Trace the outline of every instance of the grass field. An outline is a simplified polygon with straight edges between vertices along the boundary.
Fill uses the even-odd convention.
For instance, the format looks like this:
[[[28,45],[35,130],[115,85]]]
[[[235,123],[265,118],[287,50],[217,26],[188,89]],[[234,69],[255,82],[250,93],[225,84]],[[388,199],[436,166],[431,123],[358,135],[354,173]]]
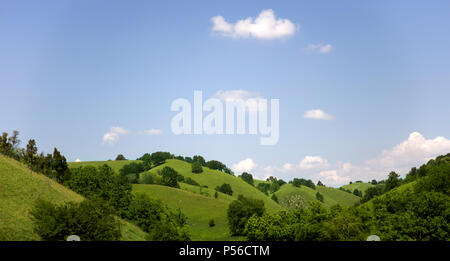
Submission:
[[[190,192],[186,190],[157,185],[148,185],[138,184],[133,186],[133,191],[146,194],[153,198],[161,200],[172,210],[180,209],[188,218],[187,222],[190,227],[191,240],[220,240],[224,241],[229,240],[241,240],[241,237],[230,237],[226,214],[229,204],[233,199],[222,194],[217,198],[205,196]],[[215,227],[209,227],[209,222],[212,218],[215,223]]]
[[[35,200],[40,199],[51,201],[53,203],[61,204],[69,201],[76,202],[82,201],[83,197],[41,174],[34,173],[25,166],[14,160],[0,154],[0,240],[14,240],[18,241],[39,240],[39,236],[33,232],[33,224],[28,212],[32,209]],[[125,221],[121,220],[122,228],[122,235],[124,240],[145,240],[145,233],[135,226]]]
[[[352,193],[355,189],[359,189],[357,190],[362,191],[363,195],[368,188],[376,186],[369,183],[351,183],[353,184],[349,184],[342,186],[342,188],[350,190]]]

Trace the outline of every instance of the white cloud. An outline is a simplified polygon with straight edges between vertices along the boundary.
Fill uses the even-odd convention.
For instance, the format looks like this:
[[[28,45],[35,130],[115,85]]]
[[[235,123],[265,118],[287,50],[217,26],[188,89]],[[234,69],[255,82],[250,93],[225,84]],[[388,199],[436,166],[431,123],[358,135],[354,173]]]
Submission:
[[[316,51],[323,54],[331,52],[333,50],[333,46],[330,44],[325,44],[319,43],[321,44],[309,44],[307,48],[307,49],[312,51]]]
[[[123,128],[119,127],[111,127],[109,131],[103,135],[103,144],[107,143],[108,144],[112,144],[118,141],[120,135],[128,134],[129,132],[129,131]]]
[[[237,163],[232,166],[232,170],[236,173],[249,172],[253,170],[256,166],[257,164],[251,158],[247,158]]]
[[[74,161],[76,162],[80,162],[82,161],[78,158]]]
[[[285,163],[281,168],[281,171],[290,171],[292,170],[294,166],[293,165],[289,163]]]
[[[326,171],[321,171],[318,175],[321,182],[329,186],[334,186],[341,185],[347,183],[351,180],[349,176],[339,176],[337,170],[328,170]]]
[[[313,109],[315,110],[310,110],[304,113],[303,117],[309,119],[327,120],[331,120],[335,118],[334,116],[327,113],[320,109]]]
[[[241,101],[245,103],[247,110],[252,111],[256,111],[260,110],[263,111],[267,110],[267,101],[258,94],[252,93],[248,91],[240,89],[241,90],[226,90],[228,91],[220,90],[211,97],[221,100],[223,102],[234,102]]]
[[[328,163],[326,159],[324,159],[319,156],[306,156],[299,164],[299,168],[304,170],[309,169],[325,168],[328,167]]]
[[[413,132],[409,135],[408,139],[390,149],[383,151],[377,158],[366,161],[366,164],[372,168],[396,170],[401,172],[406,171],[411,167],[420,165],[425,163],[429,160],[443,154],[446,154],[450,152],[450,140],[443,137],[437,137],[433,139],[426,139],[423,135],[418,132]]]
[[[144,132],[144,133],[150,136],[155,135],[159,135],[163,134],[163,131],[159,129],[150,129],[145,131]]]
[[[212,31],[217,32],[227,37],[242,38],[254,37],[260,39],[272,39],[288,37],[295,34],[299,26],[294,24],[289,19],[276,18],[272,8],[267,10],[263,10],[255,19],[251,17],[240,20],[233,24],[228,22],[221,16],[216,16],[210,19],[213,23]]]

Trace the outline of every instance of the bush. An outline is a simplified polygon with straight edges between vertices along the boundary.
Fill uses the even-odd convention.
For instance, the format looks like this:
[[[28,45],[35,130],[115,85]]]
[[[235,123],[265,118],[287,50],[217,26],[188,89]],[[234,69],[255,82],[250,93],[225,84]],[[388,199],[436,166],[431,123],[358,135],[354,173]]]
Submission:
[[[320,201],[320,202],[324,202],[324,198],[322,194],[318,192],[316,194],[316,199]]]
[[[34,231],[40,236],[42,240],[51,241],[64,241],[70,235],[78,235],[82,241],[113,241],[121,239],[120,226],[118,219],[113,216],[113,211],[103,203],[86,200],[80,203],[75,203],[71,202],[64,205],[55,205],[46,201],[38,200],[30,213],[34,222]]]
[[[166,186],[179,188],[178,180],[179,176],[178,172],[173,169],[173,168],[165,166],[160,172],[161,176],[160,184]]]
[[[196,161],[194,161],[191,166],[192,172],[193,173],[202,173],[203,171],[202,164],[200,162]]]
[[[278,202],[278,198],[274,193],[271,198],[272,200],[278,203],[279,201]]]
[[[249,218],[254,215],[258,216],[262,216],[265,211],[264,202],[261,200],[247,198],[241,195],[239,195],[238,199],[231,202],[228,209],[227,214],[231,235],[244,235],[245,226]]]
[[[233,193],[232,189],[230,184],[225,183],[220,186],[216,187],[216,190],[225,194],[227,194],[231,196]]]
[[[214,219],[210,219],[212,220],[209,220],[209,227],[214,227],[215,226],[215,222]]]

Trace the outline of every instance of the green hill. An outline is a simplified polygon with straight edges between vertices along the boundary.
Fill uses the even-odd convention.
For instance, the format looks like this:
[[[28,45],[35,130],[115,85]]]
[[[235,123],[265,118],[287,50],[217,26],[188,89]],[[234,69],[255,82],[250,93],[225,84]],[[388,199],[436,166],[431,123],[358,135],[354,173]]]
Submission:
[[[233,192],[232,198],[237,198],[241,194],[247,197],[263,200],[267,211],[274,212],[284,209],[282,207],[256,188],[250,185],[241,179],[226,173],[203,167],[203,173],[196,174],[191,172],[191,164],[180,160],[172,159],[168,159],[166,163],[152,169],[148,172],[155,174],[164,167],[168,166],[174,169],[186,178],[191,178],[201,185],[206,185],[209,189],[213,189],[218,186],[227,183],[231,185]]]
[[[33,232],[33,223],[28,213],[32,208],[36,199],[43,199],[60,204],[71,201],[76,202],[82,201],[83,197],[41,174],[35,173],[20,163],[4,156],[0,154],[0,240],[11,240],[20,241],[39,240],[39,236]],[[135,226],[121,219],[123,240],[145,240],[145,233]]]
[[[356,196],[346,192],[333,188],[318,186],[316,186],[316,190],[305,186],[297,187],[290,184],[284,184],[275,194],[278,198],[280,203],[283,204],[284,201],[291,197],[296,195],[301,198],[302,198],[304,203],[311,202],[319,202],[316,197],[316,193],[319,192],[323,195],[324,199],[323,205],[327,207],[337,204],[344,206],[352,206],[356,203],[359,202],[360,198]]]
[[[350,190],[352,192],[356,189],[357,189],[363,193],[363,195],[368,188],[376,186],[370,183],[351,183],[353,184],[348,184],[341,187],[344,189]]]
[[[69,162],[68,164],[69,168],[75,168],[85,166],[92,166],[96,167],[101,166],[104,164],[106,164],[112,168],[117,174],[121,168],[125,165],[129,164],[133,162],[142,162],[138,160],[112,160],[110,161],[94,161],[74,162]]]
[[[227,212],[228,206],[234,198],[221,193],[217,199],[212,196],[211,197],[197,194],[186,190],[157,185],[150,185],[138,184],[133,186],[133,191],[146,194],[153,198],[159,199],[165,203],[170,209],[175,210],[180,209],[188,218],[187,222],[190,227],[191,240],[239,240],[239,237],[231,237],[229,231],[227,219]],[[209,228],[209,222],[212,218],[215,222],[215,226]]]

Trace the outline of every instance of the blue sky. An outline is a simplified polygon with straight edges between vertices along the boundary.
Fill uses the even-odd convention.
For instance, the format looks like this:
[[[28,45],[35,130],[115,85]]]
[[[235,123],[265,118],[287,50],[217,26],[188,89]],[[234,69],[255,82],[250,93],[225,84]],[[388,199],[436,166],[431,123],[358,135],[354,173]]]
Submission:
[[[131,4],[127,1],[3,1],[0,11],[0,49],[1,131],[19,130],[24,144],[30,138],[36,138],[40,150],[50,152],[57,146],[70,161],[104,160],[114,158],[119,152],[133,160],[144,153],[161,150],[188,156],[199,154],[208,159],[219,159],[238,172],[246,170],[261,178],[271,174],[286,179],[302,177],[336,186],[356,179],[384,178],[391,169],[404,174],[409,168],[437,155],[450,152],[450,107],[448,101],[450,94],[450,15],[450,2],[443,1],[244,1],[135,1]],[[177,98],[193,99],[193,90],[201,90],[206,99],[219,92],[243,91],[250,95],[280,99],[280,139],[276,146],[259,146],[259,135],[174,135],[170,129],[170,122],[175,113],[170,111],[170,104]],[[235,31],[214,30],[213,17],[221,16],[231,29],[239,21],[251,17],[255,20],[264,10],[272,10],[276,21],[287,21],[295,26],[295,30],[278,31],[267,28],[268,37],[264,38],[249,29],[246,36]],[[304,118],[305,112],[316,109],[333,116],[332,120]],[[110,143],[103,142],[103,137],[113,126],[126,130]],[[155,135],[147,135],[145,130],[158,130]]]

